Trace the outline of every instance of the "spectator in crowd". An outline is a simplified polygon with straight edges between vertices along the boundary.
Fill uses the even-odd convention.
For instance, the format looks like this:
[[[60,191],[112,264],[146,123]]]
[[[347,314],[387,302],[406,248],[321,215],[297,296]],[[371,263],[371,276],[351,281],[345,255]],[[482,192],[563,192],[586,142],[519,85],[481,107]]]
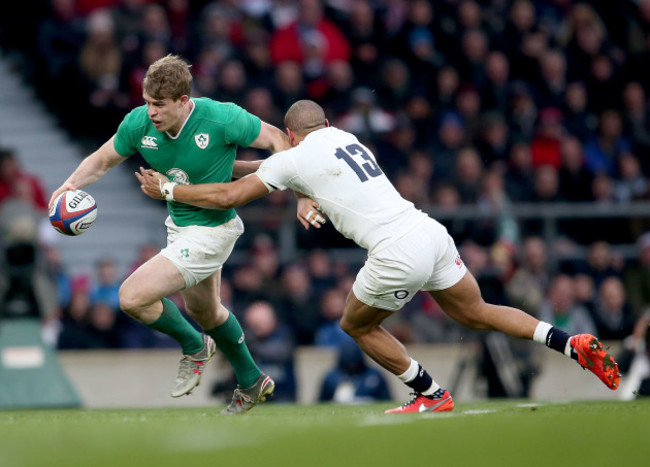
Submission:
[[[485,72],[485,83],[480,87],[481,100],[484,110],[491,111],[496,111],[505,116],[508,112],[511,91],[510,68],[510,64],[507,56],[502,51],[490,51],[486,57]],[[470,3],[477,5],[473,2],[463,2]]]
[[[318,297],[322,297],[324,293],[336,286],[336,278],[331,259],[325,250],[321,249],[315,249],[309,253],[307,260],[307,266],[311,281],[314,293]]]
[[[456,97],[460,87],[460,79],[457,70],[449,65],[442,66],[438,71],[430,92],[433,97],[433,105],[442,114],[456,110]]]
[[[586,262],[579,268],[577,272],[581,272],[590,276],[594,282],[595,289],[599,289],[603,281],[611,276],[621,277],[622,260],[616,253],[612,251],[611,245],[607,242],[603,241],[598,241],[591,244],[588,249],[586,257]]]
[[[66,124],[72,124],[72,112],[66,110],[65,101],[65,93],[59,92],[52,92],[58,89],[73,89],[79,82],[77,63],[84,35],[84,20],[77,12],[75,8],[75,0],[49,0],[51,10],[47,16],[43,18],[37,33],[37,53],[42,62],[38,66],[36,76],[38,85],[42,86],[46,92],[46,98],[57,107]]]
[[[349,25],[346,29],[346,36],[350,43],[351,55],[350,62],[353,69],[357,71],[355,78],[361,85],[368,86],[372,85],[379,69],[382,57],[382,52],[386,47],[386,36],[377,12],[369,0],[352,1],[350,8],[348,21]]]
[[[587,309],[575,302],[575,285],[574,281],[570,276],[563,274],[559,274],[553,278],[548,294],[548,298],[543,302],[538,313],[539,319],[548,322],[570,334],[586,333],[597,335],[596,327]]]
[[[437,132],[432,142],[429,152],[433,158],[434,177],[435,181],[440,182],[444,181],[453,170],[458,152],[465,142],[464,127],[464,122],[458,113],[450,111],[441,114]]]
[[[647,199],[650,192],[650,186],[647,179],[643,175],[639,159],[633,153],[622,153],[618,161],[618,177],[613,183],[613,196],[618,203],[625,203],[638,200]]]
[[[592,199],[591,190],[593,179],[593,174],[586,168],[583,147],[581,142],[576,136],[567,136],[561,140],[560,146],[561,166],[559,172],[560,191],[563,197],[568,201],[580,201],[584,202]]]
[[[274,308],[268,301],[257,301],[248,306],[244,312],[244,323],[247,339],[252,354],[258,363],[262,371],[273,378],[276,385],[273,400],[279,402],[295,401],[296,387],[293,358],[294,348],[294,341],[291,329],[286,325],[278,321]]]
[[[540,82],[538,88],[538,102],[541,108],[558,108],[562,105],[567,84],[566,82],[567,70],[566,58],[561,50],[555,49],[549,49],[542,54],[540,58]]]
[[[520,265],[505,286],[506,292],[511,305],[521,309],[532,315],[536,316],[545,298],[550,282],[548,255],[546,243],[539,237],[529,237],[523,240],[520,252]]]
[[[589,110],[588,101],[588,94],[584,82],[575,80],[567,84],[564,95],[564,99],[561,107],[564,115],[564,126],[568,134],[578,138],[583,144],[593,133],[597,125],[597,116]]]
[[[624,281],[627,299],[635,315],[640,316],[645,309],[650,306],[650,232],[647,232],[638,237],[636,244],[637,250],[637,255],[634,262],[624,271]]]
[[[623,121],[623,132],[626,138],[631,142],[633,151],[638,154],[647,153],[650,151],[650,110],[648,109],[647,94],[642,84],[637,81],[631,81],[625,85],[622,96],[623,100],[623,109],[622,113]]]
[[[318,0],[300,0],[298,6],[298,15],[297,20],[286,27],[276,30],[271,39],[270,47],[272,59],[276,64],[285,61],[292,61],[307,67],[319,66],[337,60],[348,61],[350,56],[350,46],[348,40],[337,26],[324,15],[322,2]],[[314,48],[320,49],[320,56],[310,55]],[[315,60],[321,63],[314,63],[309,60]]]
[[[624,136],[622,132],[622,122],[620,113],[618,111],[609,109],[602,112],[599,117],[598,128],[595,135],[590,138],[585,145],[586,164],[589,170],[593,173],[605,173],[611,176],[615,175],[618,161],[621,153],[630,151],[630,145],[628,141]]]
[[[352,107],[340,117],[338,124],[342,129],[358,134],[362,141],[371,141],[379,135],[384,134],[394,129],[396,125],[396,119],[392,114],[384,109],[376,100],[374,93],[368,88],[359,87],[353,90],[351,95],[352,101]]]
[[[583,273],[573,275],[575,297],[575,301],[580,305],[584,307],[588,310],[593,310],[594,304],[596,297],[596,289],[592,277]]]
[[[636,319],[626,299],[625,292],[622,281],[618,277],[610,276],[602,281],[594,307],[592,314],[597,328],[597,334],[601,339],[606,340],[610,339],[621,340],[632,333],[634,325]]]
[[[316,331],[314,343],[316,346],[336,348],[340,345],[342,341],[351,339],[341,328],[339,323],[344,311],[346,295],[344,291],[335,288],[329,290],[323,294],[320,303],[320,311],[323,322]]]
[[[109,306],[116,313],[120,311],[119,302],[119,293],[120,283],[117,271],[117,266],[114,261],[108,258],[104,258],[99,261],[96,266],[96,280],[94,281],[90,291],[90,297],[91,303],[103,303]]]
[[[483,166],[479,154],[475,148],[471,146],[465,146],[459,150],[455,166],[453,183],[460,194],[461,202],[466,203],[475,203],[478,199],[478,192],[480,184],[480,180],[483,174]]]
[[[317,305],[315,306],[315,298],[307,269],[301,265],[296,263],[288,265],[284,268],[281,274],[281,280],[283,293],[277,308],[280,312],[280,318],[289,324],[294,331],[297,345],[309,345],[313,344],[316,331],[318,327],[320,318]]]
[[[88,329],[88,319],[91,306],[89,294],[89,281],[87,277],[80,276],[73,279],[71,285],[71,295],[69,301],[62,311],[61,322],[61,329],[58,339],[58,349],[83,349],[92,348],[96,345],[89,334]]]
[[[562,114],[559,109],[552,107],[546,107],[539,110],[538,119],[537,130],[531,142],[531,153],[534,167],[539,167],[549,165],[558,170],[561,164],[560,149],[562,137],[564,136],[564,128],[562,124],[563,118]]]
[[[534,169],[530,147],[526,142],[520,141],[513,144],[510,148],[508,162],[505,171],[505,182],[506,192],[513,202],[528,202],[532,199],[534,180]]]
[[[507,114],[513,140],[522,141],[531,141],[535,132],[537,122],[538,108],[534,100],[533,92],[529,84],[520,80],[516,80],[511,86],[510,99],[510,108]]]
[[[366,365],[364,354],[353,339],[349,338],[336,346],[338,353],[336,366],[327,371],[320,386],[320,391],[318,399],[321,402],[332,402],[340,404],[356,404],[387,400],[391,400],[391,395],[386,380],[378,369]]]
[[[32,207],[44,214],[47,207],[47,201],[45,197],[45,191],[39,178],[23,170],[18,157],[13,149],[5,148],[0,147],[0,205],[10,197],[15,196],[27,201]]]
[[[87,36],[80,53],[80,70],[88,91],[90,108],[105,114],[101,117],[107,120],[106,113],[111,113],[116,123],[130,103],[128,95],[120,90],[120,75],[124,60],[122,51],[115,35],[115,26],[108,10],[97,10],[89,16],[86,24],[87,28]]]
[[[478,151],[484,164],[487,168],[491,168],[495,166],[501,167],[505,167],[508,158],[510,147],[510,137],[509,128],[505,119],[499,112],[485,112],[481,118],[478,137],[475,142]]]
[[[0,315],[19,317],[38,317],[49,320],[58,312],[57,284],[49,273],[45,252],[41,224],[47,222],[43,210],[38,204],[42,195],[37,178],[21,173],[12,152],[0,153],[0,174],[3,182],[0,186],[0,192],[7,195],[0,202]]]

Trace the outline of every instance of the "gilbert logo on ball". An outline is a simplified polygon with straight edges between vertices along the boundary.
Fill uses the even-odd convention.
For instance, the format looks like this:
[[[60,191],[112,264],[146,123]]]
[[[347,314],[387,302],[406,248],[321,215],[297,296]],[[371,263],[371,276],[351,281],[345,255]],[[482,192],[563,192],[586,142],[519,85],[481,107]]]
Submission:
[[[93,197],[84,191],[80,190],[70,190],[62,193],[55,199],[49,211],[49,218],[52,225],[57,231],[65,235],[74,236],[84,233],[92,226],[97,216],[97,206]]]

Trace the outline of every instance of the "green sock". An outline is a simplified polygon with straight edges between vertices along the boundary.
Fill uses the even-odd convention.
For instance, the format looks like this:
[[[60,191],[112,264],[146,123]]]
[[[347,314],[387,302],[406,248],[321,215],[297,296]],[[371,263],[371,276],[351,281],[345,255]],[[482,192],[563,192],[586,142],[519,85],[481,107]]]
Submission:
[[[193,354],[199,351],[203,348],[203,338],[201,333],[195,329],[181,313],[174,303],[166,298],[162,298],[163,308],[163,312],[157,320],[151,323],[147,324],[150,328],[157,330],[174,338],[181,346],[184,354]]]
[[[230,313],[228,319],[221,325],[213,329],[204,331],[213,338],[217,346],[226,357],[232,366],[240,388],[247,388],[253,385],[262,373],[255,363],[246,344],[243,331],[237,319],[234,314]]]

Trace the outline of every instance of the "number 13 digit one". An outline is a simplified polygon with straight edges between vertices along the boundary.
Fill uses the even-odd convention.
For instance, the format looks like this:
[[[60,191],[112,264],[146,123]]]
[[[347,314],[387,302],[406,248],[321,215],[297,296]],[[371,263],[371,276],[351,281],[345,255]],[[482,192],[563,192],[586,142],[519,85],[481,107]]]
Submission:
[[[371,156],[358,144],[351,144],[344,149],[338,147],[334,155],[338,158],[344,160],[355,173],[362,182],[366,181],[371,177],[377,177],[383,173]],[[366,161],[360,166],[356,163],[352,156],[359,155]]]

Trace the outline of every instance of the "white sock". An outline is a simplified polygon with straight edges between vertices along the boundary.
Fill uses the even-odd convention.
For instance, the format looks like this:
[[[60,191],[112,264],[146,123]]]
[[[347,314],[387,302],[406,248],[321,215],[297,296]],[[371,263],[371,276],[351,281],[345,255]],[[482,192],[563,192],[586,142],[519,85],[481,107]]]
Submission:
[[[552,327],[552,325],[546,322],[540,321],[537,326],[534,332],[533,341],[546,345],[546,341],[548,334]]]
[[[409,368],[402,374],[397,376],[400,380],[406,383],[412,381],[417,375],[419,364],[417,361],[411,358],[411,362]]]
[[[397,377],[405,383],[413,381],[418,375],[418,371],[420,367],[419,363],[415,360],[411,358],[411,362],[409,368],[402,374]],[[441,388],[433,378],[432,382],[429,388],[425,391],[421,392],[421,394],[426,395],[430,395],[434,394],[437,390]]]
[[[549,333],[553,326],[548,323],[540,321],[535,330],[533,338],[534,341],[548,346],[547,340]],[[566,344],[563,353],[567,356],[571,358],[571,354],[572,348],[570,344],[571,339],[569,339]]]
[[[432,379],[432,384],[429,389],[421,393],[423,395],[428,396],[432,395],[438,390],[442,387],[438,385],[435,380]]]

